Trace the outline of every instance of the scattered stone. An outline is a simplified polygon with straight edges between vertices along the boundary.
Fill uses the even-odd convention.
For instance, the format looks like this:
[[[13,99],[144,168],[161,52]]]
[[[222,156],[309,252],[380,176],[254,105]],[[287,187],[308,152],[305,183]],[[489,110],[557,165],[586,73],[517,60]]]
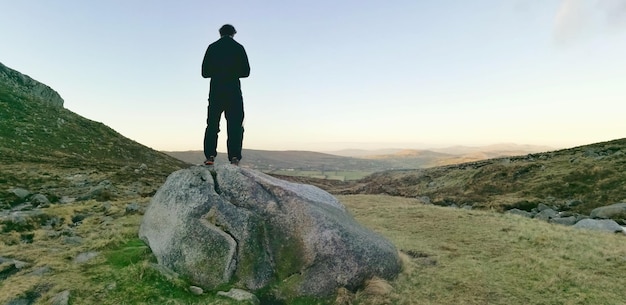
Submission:
[[[117,286],[116,282],[111,282],[113,283],[108,284],[105,289],[110,291],[115,289]]]
[[[60,204],[67,204],[72,203],[76,201],[76,198],[65,196],[63,196],[59,201]]]
[[[596,230],[605,231],[613,233],[624,232],[624,228],[619,225],[618,223],[613,220],[607,219],[600,219],[602,220],[594,219],[583,219],[575,224],[574,227],[577,228]]]
[[[536,219],[547,221],[551,220],[549,219],[557,218],[558,216],[558,212],[550,208],[549,208],[541,211],[533,217]]]
[[[547,205],[543,203],[540,203],[539,205],[538,203],[537,210],[540,212],[545,211],[543,210],[553,209]]]
[[[99,255],[99,253],[97,252],[84,252],[86,253],[81,253],[76,256],[73,261],[74,263],[79,264],[85,263],[91,260]]]
[[[102,212],[106,214],[110,212],[112,207],[112,206],[111,202],[107,202],[109,201],[105,202],[104,202],[101,207]]]
[[[102,201],[107,201],[113,199],[116,195],[116,189],[112,183],[108,180],[103,180],[95,187],[82,196],[78,197],[79,201],[91,200]]]
[[[138,203],[135,202],[127,205],[126,205],[125,209],[125,213],[128,214],[133,214],[140,213],[140,210],[141,208]]]
[[[31,194],[30,191],[27,190],[22,188],[13,188],[8,191],[16,195],[18,198],[23,199],[24,199]]]
[[[49,199],[44,195],[42,194],[36,194],[30,198],[31,203],[37,206],[49,205],[50,203]]]
[[[579,200],[575,199],[573,200],[569,200],[566,202],[566,206],[569,207],[575,207],[580,205],[584,203],[583,202]]]
[[[519,209],[515,208],[507,211],[505,212],[507,213],[515,215],[524,216],[522,217],[532,218],[533,214],[527,211],[526,211]]]
[[[31,210],[35,207],[30,203],[22,203],[24,204],[20,204],[11,208],[11,211],[26,211]]]
[[[420,197],[415,198],[423,204],[427,204],[427,205],[431,204],[431,200],[429,196],[418,196]]]
[[[76,224],[81,222],[88,216],[84,214],[76,214],[72,216],[71,220],[73,224]]]
[[[611,219],[615,220],[622,219],[626,218],[626,202],[621,203],[617,203],[612,205],[601,207],[596,208],[591,211],[590,216],[592,218]]]
[[[220,291],[217,292],[217,295],[226,297],[241,302],[245,302],[245,301],[249,302],[254,305],[258,305],[260,304],[260,300],[253,294],[244,290],[235,288],[231,288],[228,292]]]
[[[83,242],[83,238],[78,236],[65,236],[63,240],[64,243],[70,245],[81,245]]]
[[[18,272],[22,269],[28,266],[29,264],[25,262],[13,259],[2,257],[0,257],[0,280],[1,280],[5,279],[14,274]]]
[[[51,268],[47,266],[43,266],[43,267],[38,268],[29,273],[29,275],[34,276],[42,276],[46,274],[48,274],[52,272],[52,270]]]
[[[202,295],[204,292],[202,288],[195,286],[190,286],[189,289],[190,292],[195,295]]]
[[[51,300],[51,305],[67,305],[69,304],[70,292],[69,290],[64,290],[66,291],[63,291],[54,296]]]
[[[576,224],[577,220],[578,219],[574,216],[569,216],[567,217],[560,217],[552,218],[549,222],[568,226],[572,226],[572,225]]]

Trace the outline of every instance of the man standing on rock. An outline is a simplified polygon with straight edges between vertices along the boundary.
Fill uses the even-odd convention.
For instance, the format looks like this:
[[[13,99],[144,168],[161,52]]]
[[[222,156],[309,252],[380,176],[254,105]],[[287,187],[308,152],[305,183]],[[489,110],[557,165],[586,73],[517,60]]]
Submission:
[[[208,46],[202,64],[202,77],[211,78],[210,85],[208,113],[204,141],[204,153],[206,158],[205,165],[213,165],[217,154],[217,144],[220,120],[223,112],[227,121],[227,142],[228,158],[231,164],[237,165],[242,158],[241,153],[244,129],[243,124],[244,116],[242,92],[239,78],[249,77],[250,69],[248,58],[244,47],[233,39],[236,32],[235,28],[229,24],[225,24],[219,30],[221,38]]]

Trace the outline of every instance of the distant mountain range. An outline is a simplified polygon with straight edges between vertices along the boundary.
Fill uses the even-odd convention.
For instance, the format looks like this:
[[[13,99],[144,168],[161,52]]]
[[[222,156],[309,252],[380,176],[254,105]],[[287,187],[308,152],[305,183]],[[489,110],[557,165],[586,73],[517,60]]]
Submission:
[[[272,151],[243,149],[244,158],[242,165],[266,172],[289,175],[317,176],[315,177],[328,176],[328,172],[359,172],[363,174],[352,177],[359,178],[373,172],[395,169],[415,169],[468,162],[506,156],[516,156],[548,151],[550,147],[542,146],[507,144],[500,144],[478,147],[458,146],[426,150],[404,149],[358,150],[353,149],[322,153],[309,151]],[[202,151],[166,151],[165,153],[188,163],[199,164],[203,162],[205,158]],[[226,155],[222,153],[217,156],[217,162],[227,162]],[[341,175],[330,173],[336,178],[343,180]]]

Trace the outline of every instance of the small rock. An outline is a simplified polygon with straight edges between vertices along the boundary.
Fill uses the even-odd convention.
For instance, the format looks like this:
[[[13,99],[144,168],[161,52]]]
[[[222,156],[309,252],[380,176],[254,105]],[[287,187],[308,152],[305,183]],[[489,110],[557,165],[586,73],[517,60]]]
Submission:
[[[621,203],[617,203],[612,205],[601,207],[596,208],[591,211],[590,217],[593,218],[614,219],[615,220],[626,216],[626,202]]]
[[[63,196],[59,201],[59,203],[63,204],[67,204],[72,203],[76,201],[76,198],[65,196]]]
[[[67,305],[69,304],[70,292],[69,290],[66,290],[59,293],[52,298],[51,303],[53,305]]]
[[[28,190],[21,188],[13,188],[8,191],[14,194],[21,199],[24,199],[31,194]]]
[[[34,276],[42,276],[44,275],[52,272],[51,268],[47,266],[43,266],[43,267],[38,268],[29,273],[29,275]]]
[[[79,245],[83,243],[83,238],[78,236],[66,236],[63,240],[64,243],[70,245]]]
[[[111,203],[107,201],[108,202],[104,202],[101,207],[102,212],[106,214],[109,212],[110,212],[111,208],[112,208],[112,204]]]
[[[220,291],[217,292],[217,295],[227,297],[235,300],[240,302],[244,301],[248,301],[255,305],[259,305],[260,304],[260,300],[253,294],[244,290],[239,289],[235,288],[231,288],[228,292]]]
[[[49,205],[50,203],[50,202],[46,196],[42,194],[36,194],[30,198],[31,203],[36,206],[45,205]]]
[[[114,290],[117,286],[116,282],[113,282],[111,283],[106,286],[106,290]]]
[[[558,216],[558,212],[557,212],[554,210],[549,208],[541,211],[533,217],[536,219],[538,219],[547,221],[551,219],[559,217]]]
[[[545,210],[551,209],[552,208],[547,205],[542,203],[538,204],[537,208],[539,212],[541,212]]]
[[[608,232],[615,233],[624,232],[624,228],[622,227],[616,222],[612,220],[606,219],[599,220],[595,219],[583,219],[574,225],[575,228],[589,229],[594,230],[606,231]]]
[[[81,253],[76,256],[73,261],[74,263],[79,264],[84,263],[98,256],[100,254],[97,252],[88,252],[84,253]]]
[[[126,205],[125,212],[126,210],[126,214],[132,214],[139,213],[140,211],[140,207],[138,203],[133,203]]]
[[[424,204],[431,204],[431,200],[429,196],[418,196],[420,197],[415,198],[419,201]]]
[[[202,288],[195,286],[190,286],[189,289],[190,292],[195,295],[202,295],[204,292]]]
[[[517,215],[529,218],[532,218],[532,214],[529,212],[515,208],[515,209],[508,210],[506,213]]]
[[[550,223],[554,223],[569,226],[571,226],[575,224],[577,220],[575,216],[570,216],[566,217],[557,217],[550,220]]]

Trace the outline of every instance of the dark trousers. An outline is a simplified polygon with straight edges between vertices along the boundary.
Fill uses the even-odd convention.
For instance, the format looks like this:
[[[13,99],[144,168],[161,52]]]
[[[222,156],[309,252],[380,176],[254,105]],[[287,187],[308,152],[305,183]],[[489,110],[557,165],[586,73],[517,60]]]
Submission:
[[[241,153],[244,129],[243,124],[244,117],[243,100],[240,90],[211,90],[209,97],[209,102],[207,120],[207,126],[205,130],[204,145],[204,153],[206,158],[217,155],[217,145],[220,120],[223,112],[227,121],[227,141],[228,159],[231,160],[236,157],[240,160],[242,159]]]

